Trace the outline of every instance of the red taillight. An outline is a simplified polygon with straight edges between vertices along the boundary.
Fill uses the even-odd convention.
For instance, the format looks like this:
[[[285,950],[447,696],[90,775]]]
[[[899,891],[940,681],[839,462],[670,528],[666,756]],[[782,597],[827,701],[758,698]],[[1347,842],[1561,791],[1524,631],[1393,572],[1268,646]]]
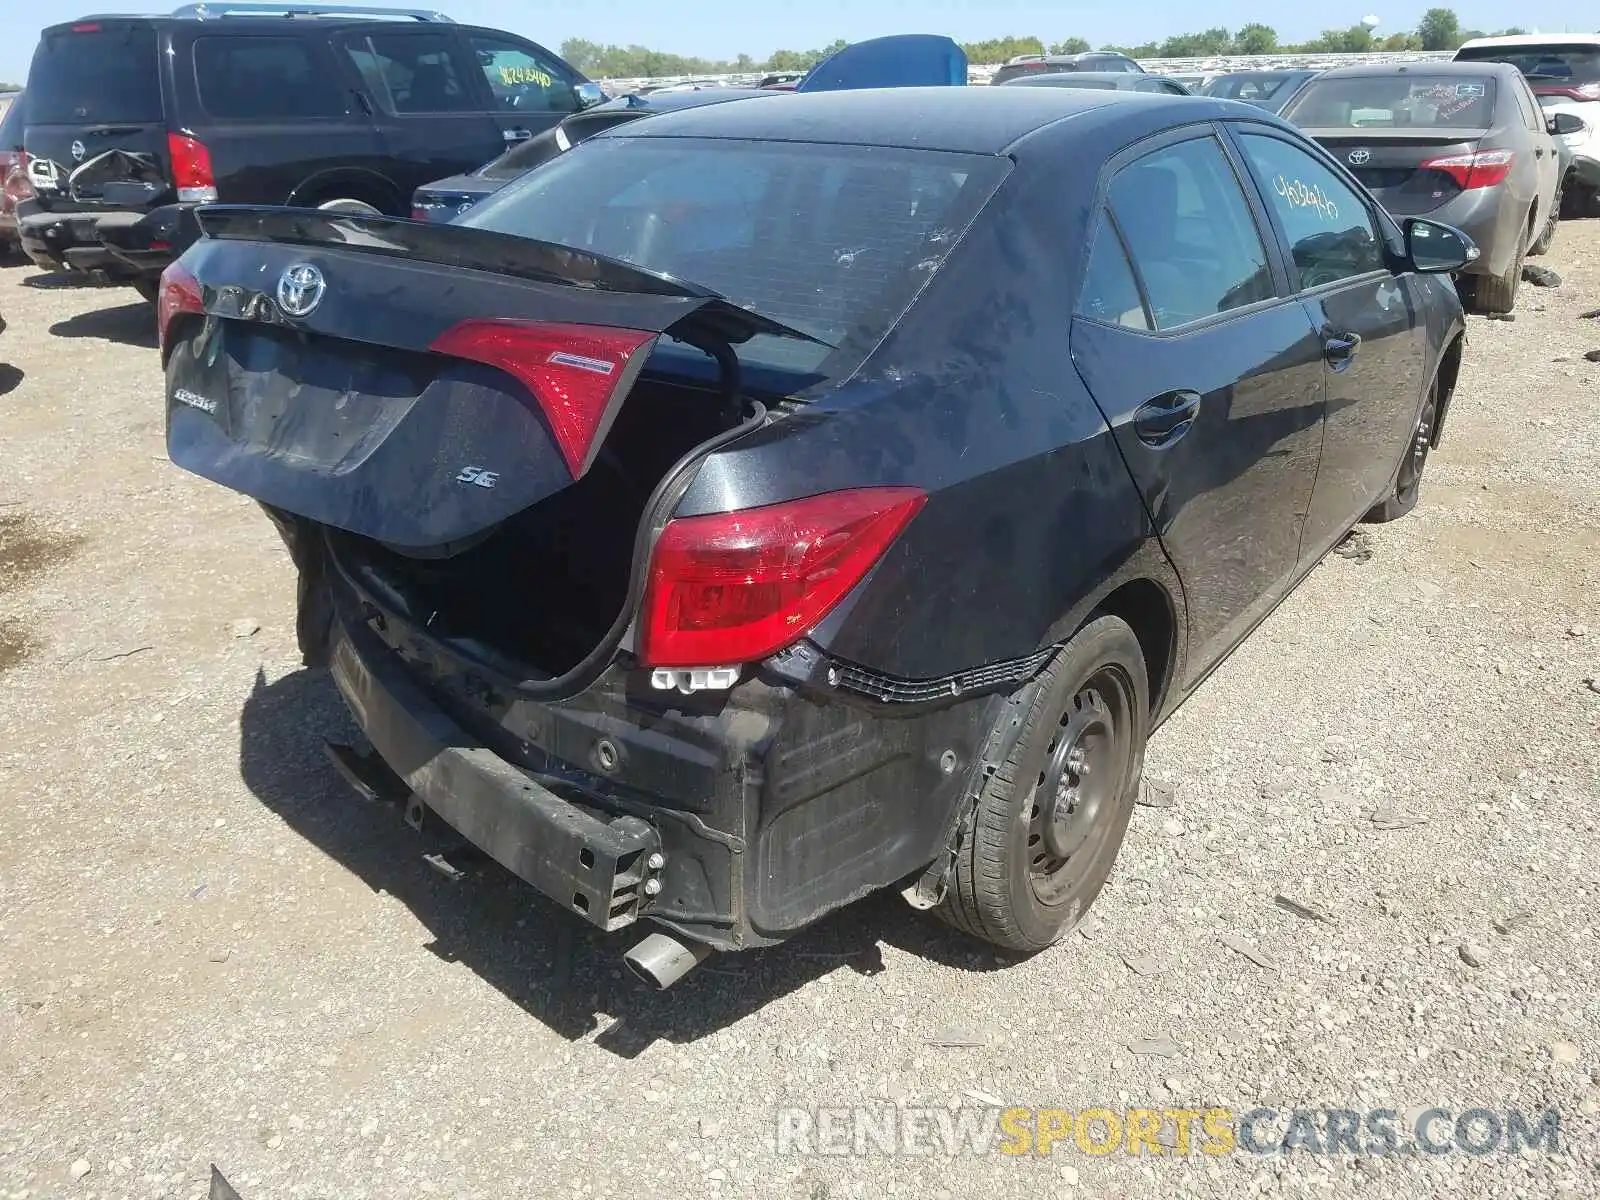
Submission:
[[[1508,150],[1493,150],[1430,159],[1423,162],[1420,169],[1441,171],[1452,176],[1463,190],[1494,186],[1504,181],[1513,165],[1514,153]]]
[[[72,26],[70,31],[74,33],[94,33],[101,32],[102,28],[100,24],[96,23],[80,23]]]
[[[428,220],[427,209],[414,205],[411,210],[411,219],[414,221],[425,222]]]
[[[164,352],[167,344],[171,322],[181,314],[204,314],[202,287],[197,279],[178,262],[167,266],[161,277],[158,298],[158,332],[159,344]]]
[[[648,354],[647,349],[658,335],[640,330],[497,319],[473,319],[453,326],[431,344],[431,350],[496,367],[512,375],[528,388],[542,410],[572,476],[581,477],[603,440],[621,400]]]
[[[881,487],[828,493],[774,505],[728,513],[679,518],[669,521],[655,545],[649,570],[640,629],[639,659],[650,667],[731,666],[764,659],[805,635],[861,580],[921,508],[927,496],[918,488]]]
[[[209,151],[201,141],[189,135],[176,132],[168,132],[168,147],[173,182],[180,202],[201,203],[215,202],[218,197]]]
[[[1533,89],[1538,96],[1546,96],[1566,98],[1582,102],[1600,100],[1600,81],[1574,86],[1538,86]]]

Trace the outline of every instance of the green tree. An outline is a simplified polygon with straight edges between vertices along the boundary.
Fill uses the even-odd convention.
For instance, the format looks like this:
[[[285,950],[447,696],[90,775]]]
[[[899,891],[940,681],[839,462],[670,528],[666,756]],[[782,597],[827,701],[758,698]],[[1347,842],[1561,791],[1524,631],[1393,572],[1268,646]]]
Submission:
[[[1233,52],[1244,55],[1265,55],[1278,51],[1278,38],[1276,32],[1272,27],[1259,23],[1252,23],[1244,26],[1234,35],[1232,48]]]
[[[1026,54],[1041,55],[1045,53],[1044,43],[1035,36],[1006,36],[961,45],[970,62],[977,64],[990,64],[1003,63],[1016,56]]]
[[[1184,58],[1216,56],[1229,53],[1233,44],[1232,34],[1225,28],[1216,27],[1197,33],[1168,37],[1161,45],[1158,57],[1167,58]]]
[[[578,70],[587,73],[597,68],[605,48],[594,42],[579,38],[570,38],[560,44],[560,56]]]
[[[1439,7],[1427,10],[1419,21],[1417,32],[1425,51],[1444,51],[1456,49],[1463,40],[1458,17],[1452,9]]]
[[[1084,53],[1091,50],[1091,44],[1086,40],[1079,37],[1069,37],[1059,42],[1053,43],[1049,46],[1049,53],[1066,55]]]

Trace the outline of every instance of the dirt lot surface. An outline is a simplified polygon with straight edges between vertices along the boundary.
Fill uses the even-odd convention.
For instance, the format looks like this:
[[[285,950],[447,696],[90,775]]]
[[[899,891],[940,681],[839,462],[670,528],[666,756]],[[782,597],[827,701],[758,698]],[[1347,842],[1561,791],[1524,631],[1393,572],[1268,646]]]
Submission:
[[[424,843],[391,813],[356,801],[320,755],[321,740],[351,728],[325,675],[300,668],[293,640],[294,581],[282,547],[253,505],[172,468],[163,452],[160,384],[150,314],[126,291],[39,287],[30,268],[0,270],[0,454],[0,1196],[196,1197],[215,1162],[246,1200],[281,1197],[744,1196],[804,1198],[1331,1195],[1533,1197],[1600,1193],[1600,366],[1583,358],[1599,341],[1600,222],[1567,226],[1548,260],[1565,284],[1524,293],[1515,323],[1474,321],[1461,388],[1415,515],[1366,532],[1325,563],[1153,742],[1148,775],[1177,785],[1174,808],[1140,808],[1112,884],[1079,933],[1014,966],[886,896],[855,907],[784,948],[713,961],[665,996],[625,978],[619,956],[631,939],[593,936],[502,875],[454,884],[423,864]],[[1403,1138],[1424,1108],[1561,1115],[1558,1151],[1373,1155],[1233,1152],[1094,1155],[1066,1136],[1050,1153],[961,1155],[779,1153],[780,1108],[863,1104],[874,1126],[929,1105],[989,1120],[994,1106],[1394,1110]]]

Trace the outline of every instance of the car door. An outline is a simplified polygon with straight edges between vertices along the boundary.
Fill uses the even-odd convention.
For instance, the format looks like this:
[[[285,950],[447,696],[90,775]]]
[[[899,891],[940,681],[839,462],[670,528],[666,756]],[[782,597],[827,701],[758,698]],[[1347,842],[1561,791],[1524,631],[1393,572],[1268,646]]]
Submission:
[[[1320,155],[1276,127],[1240,121],[1229,125],[1290,260],[1291,282],[1320,337],[1327,381],[1326,422],[1321,464],[1304,532],[1302,562],[1315,561],[1366,512],[1388,485],[1409,438],[1421,406],[1426,332],[1417,277],[1390,266],[1401,261],[1386,242],[1390,235],[1373,202]]]
[[[461,31],[482,82],[476,89],[501,134],[503,145],[514,145],[547,130],[582,107],[576,85],[582,82],[558,57],[531,42],[500,33],[468,29]]]
[[[1539,218],[1534,224],[1533,237],[1537,237],[1550,213],[1561,175],[1559,146],[1548,130],[1546,118],[1526,80],[1518,73],[1508,73],[1506,84],[1514,95],[1518,114],[1522,124],[1528,131],[1537,178],[1536,191]]]
[[[450,28],[350,31],[336,39],[342,53],[360,74],[375,111],[372,116],[389,157],[393,181],[407,198],[425,182],[475,169],[503,152],[505,144],[498,125],[485,108],[472,73],[478,69]]]
[[[1311,499],[1320,451],[1324,389],[1321,342],[1303,306],[1288,293],[1280,258],[1269,252],[1266,217],[1241,182],[1241,169],[1209,123],[1168,134],[1125,152],[1110,164],[1071,340],[1072,360],[1112,429],[1168,554],[1183,580],[1190,619],[1189,686],[1211,668],[1285,592],[1295,579],[1302,526]]]

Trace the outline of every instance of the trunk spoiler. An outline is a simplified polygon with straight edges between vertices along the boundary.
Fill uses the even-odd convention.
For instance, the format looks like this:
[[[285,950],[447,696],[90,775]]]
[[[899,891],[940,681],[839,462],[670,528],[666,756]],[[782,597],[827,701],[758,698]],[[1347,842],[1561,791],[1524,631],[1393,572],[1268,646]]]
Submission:
[[[653,272],[623,261],[558,244],[459,225],[423,223],[406,219],[274,206],[208,205],[195,210],[203,238],[225,241],[262,241],[282,244],[349,249],[588,290],[668,299],[680,315],[669,330],[698,346],[707,341],[738,344],[762,334],[834,347],[821,339],[734,304],[716,292],[692,282]]]

